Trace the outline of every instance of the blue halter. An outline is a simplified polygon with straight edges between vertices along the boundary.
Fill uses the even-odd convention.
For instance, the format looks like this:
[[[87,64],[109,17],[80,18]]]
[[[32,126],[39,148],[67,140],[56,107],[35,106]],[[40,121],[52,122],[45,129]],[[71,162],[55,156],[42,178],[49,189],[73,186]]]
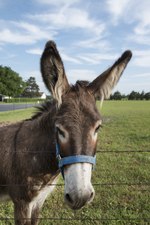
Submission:
[[[89,163],[95,165],[96,163],[96,154],[95,156],[79,155],[70,156],[64,157],[62,158],[60,155],[60,147],[58,143],[56,141],[56,157],[58,160],[58,165],[62,174],[62,175],[64,179],[64,169],[63,169],[65,165],[68,165],[76,163],[86,163],[84,162]]]

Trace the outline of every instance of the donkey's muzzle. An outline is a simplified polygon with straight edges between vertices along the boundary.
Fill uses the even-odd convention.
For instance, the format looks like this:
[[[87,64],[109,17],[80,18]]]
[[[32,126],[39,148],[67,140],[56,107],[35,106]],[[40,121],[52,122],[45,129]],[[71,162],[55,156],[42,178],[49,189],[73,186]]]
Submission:
[[[90,163],[84,162],[80,163],[74,163],[70,165],[65,166],[64,169],[65,190],[65,200],[68,205],[73,209],[79,209],[85,205],[86,203],[90,203],[93,200],[95,192],[93,187],[91,183],[91,178],[92,166],[94,166]]]
[[[95,193],[95,192],[92,186],[90,186],[92,187],[87,190],[84,190],[84,193],[81,192],[77,193],[71,192],[73,193],[66,193],[65,196],[65,200],[69,207],[75,210],[77,210],[81,208],[86,204],[91,202],[93,200]]]

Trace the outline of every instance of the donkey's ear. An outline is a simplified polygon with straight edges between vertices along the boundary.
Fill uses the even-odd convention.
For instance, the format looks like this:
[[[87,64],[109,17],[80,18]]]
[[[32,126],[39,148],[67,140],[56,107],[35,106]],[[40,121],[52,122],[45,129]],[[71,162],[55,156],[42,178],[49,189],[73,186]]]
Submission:
[[[70,86],[69,86],[67,78],[65,74],[64,66],[58,51],[56,45],[53,41],[48,41],[46,45],[43,53],[41,57],[41,71],[44,82],[46,86],[53,96],[58,102],[59,106],[61,104],[62,100],[62,95],[66,93]]]
[[[96,99],[100,99],[101,100],[109,98],[113,88],[118,82],[123,72],[126,67],[132,56],[132,52],[128,50],[127,49],[122,55],[114,64],[99,76],[92,82],[89,85],[89,89],[94,95]]]

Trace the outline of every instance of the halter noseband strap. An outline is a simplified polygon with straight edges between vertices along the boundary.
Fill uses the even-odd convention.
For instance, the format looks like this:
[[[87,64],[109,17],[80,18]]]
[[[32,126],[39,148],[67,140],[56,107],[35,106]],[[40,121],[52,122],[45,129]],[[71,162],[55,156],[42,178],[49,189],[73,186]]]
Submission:
[[[69,156],[61,158],[60,153],[60,148],[58,143],[56,143],[56,157],[58,160],[58,165],[62,174],[62,175],[64,179],[64,172],[63,167],[66,165],[68,165],[76,163],[89,163],[95,165],[96,163],[96,155],[94,156],[83,155],[79,155]]]

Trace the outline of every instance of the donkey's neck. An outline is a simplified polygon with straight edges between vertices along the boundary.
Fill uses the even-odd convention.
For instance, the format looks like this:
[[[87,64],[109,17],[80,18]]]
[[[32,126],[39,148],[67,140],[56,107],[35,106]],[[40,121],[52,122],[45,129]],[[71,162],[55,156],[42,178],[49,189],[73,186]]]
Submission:
[[[39,131],[39,144],[41,147],[42,148],[38,150],[41,151],[43,156],[45,167],[45,172],[49,172],[52,173],[58,172],[58,163],[56,157],[56,142],[55,125],[55,121],[57,109],[57,105],[55,101],[50,101],[52,102],[47,102],[43,107],[41,116],[36,120],[34,126],[37,126],[37,128]]]
[[[46,105],[41,108],[41,111],[37,114],[30,120],[24,121],[24,122],[18,134],[17,140],[18,146],[18,150],[21,139],[25,144],[26,145],[22,148],[26,151],[30,153],[28,155],[30,164],[28,166],[33,168],[35,175],[42,174],[47,174],[49,173],[53,175],[58,172],[58,166],[56,156],[56,147],[55,128],[55,124],[56,108],[54,103],[48,104],[50,105]],[[33,173],[32,170],[31,173]]]

